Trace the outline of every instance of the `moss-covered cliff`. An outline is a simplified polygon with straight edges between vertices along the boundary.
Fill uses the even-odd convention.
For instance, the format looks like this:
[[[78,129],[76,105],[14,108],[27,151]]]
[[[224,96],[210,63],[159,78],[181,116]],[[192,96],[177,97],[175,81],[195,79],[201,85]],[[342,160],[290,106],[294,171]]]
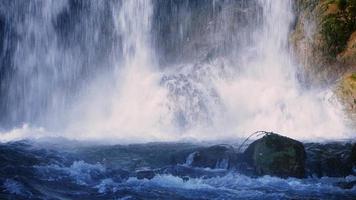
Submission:
[[[356,73],[351,73],[343,76],[341,80],[338,83],[336,89],[335,87],[335,91],[340,100],[344,105],[345,109],[349,115],[354,125],[355,123],[356,125]]]
[[[295,55],[295,57],[302,67],[303,80],[310,86],[322,86],[331,84],[335,86],[335,93],[340,100],[344,105],[347,112],[352,116],[355,116],[356,110],[356,89],[355,85],[356,69],[356,0],[296,0],[295,9],[297,16],[296,23],[290,39]],[[352,121],[356,121],[354,117]]]

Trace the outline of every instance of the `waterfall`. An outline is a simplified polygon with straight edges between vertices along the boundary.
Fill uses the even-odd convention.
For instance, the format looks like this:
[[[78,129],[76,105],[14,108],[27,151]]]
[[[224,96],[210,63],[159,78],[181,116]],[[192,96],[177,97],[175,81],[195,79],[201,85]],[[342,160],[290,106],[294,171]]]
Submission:
[[[6,130],[2,135],[7,138],[14,134],[18,138],[35,135],[68,137],[78,139],[95,139],[123,141],[138,141],[175,140],[184,138],[207,139],[222,139],[242,137],[257,130],[276,131],[299,139],[334,138],[346,137],[347,129],[343,126],[342,115],[335,101],[330,98],[330,91],[313,91],[302,88],[296,77],[296,69],[289,52],[288,38],[294,18],[293,0],[246,0],[230,1],[214,0],[210,1],[122,0],[98,1],[72,0],[32,1],[8,0],[0,3],[1,52],[0,85],[0,109],[5,115],[0,116],[0,127]],[[23,124],[28,124],[22,129],[18,127]]]
[[[69,128],[76,131],[76,137],[93,138],[114,137],[123,140],[137,141],[141,139],[154,138],[150,132],[159,132],[159,121],[164,109],[166,109],[162,106],[165,95],[164,89],[159,86],[160,77],[160,73],[155,65],[155,56],[151,46],[151,29],[153,6],[151,1],[143,0],[135,0],[133,1],[122,1],[121,7],[117,10],[115,28],[121,37],[123,54],[121,62],[115,65],[116,71],[114,85],[104,92],[105,99],[100,99],[96,101],[91,101],[102,88],[94,85],[93,94],[86,97],[79,102],[89,101],[76,115],[74,119],[78,124]],[[84,114],[89,117],[78,120],[78,116]]]
[[[120,53],[119,40],[113,26],[113,19],[110,15],[119,6],[114,2],[75,1],[59,0],[37,1],[5,0],[0,3],[0,17],[3,24],[1,30],[2,34],[1,41],[3,41],[2,51],[1,80],[1,112],[5,114],[1,115],[1,127],[9,128],[26,123],[36,126],[59,127],[64,123],[57,123],[67,117],[74,100],[79,96],[81,90],[88,84],[88,80],[94,79],[98,73],[110,73],[113,64]]]

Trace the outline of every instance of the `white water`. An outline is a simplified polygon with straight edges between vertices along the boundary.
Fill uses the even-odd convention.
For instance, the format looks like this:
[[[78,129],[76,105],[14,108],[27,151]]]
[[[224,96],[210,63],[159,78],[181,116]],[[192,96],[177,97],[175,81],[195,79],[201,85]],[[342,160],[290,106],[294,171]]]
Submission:
[[[114,29],[122,41],[123,60],[116,62],[112,72],[104,73],[86,85],[77,97],[72,107],[63,114],[66,119],[63,123],[66,130],[54,131],[34,131],[26,125],[24,129],[17,129],[1,134],[1,140],[5,141],[27,137],[58,136],[79,139],[114,140],[118,142],[129,141],[151,141],[174,140],[189,138],[201,140],[211,140],[243,137],[258,130],[275,131],[294,138],[315,140],[344,138],[352,136],[344,125],[340,109],[329,91],[308,91],[301,88],[295,77],[295,67],[288,52],[288,36],[293,19],[292,0],[258,0],[263,9],[263,25],[250,33],[252,40],[243,53],[235,56],[241,59],[232,60],[224,57],[220,57],[204,62],[186,64],[162,69],[158,67],[154,48],[151,45],[151,35],[153,8],[152,2],[147,0],[123,1],[121,6],[113,9]],[[36,60],[40,55],[34,55]]]
[[[321,179],[315,179],[311,178],[307,179],[298,179],[294,178],[282,179],[275,177],[266,176],[258,178],[252,178],[239,174],[229,174],[222,177],[217,177],[206,179],[190,179],[187,181],[182,180],[181,178],[170,175],[160,175],[156,176],[151,180],[143,179],[145,180],[138,180],[135,178],[131,178],[128,180],[128,184],[146,186],[151,184],[165,188],[174,188],[195,190],[204,189],[208,190],[209,189],[225,191],[231,191],[241,198],[253,198],[260,197],[264,195],[272,195],[264,193],[260,188],[278,188],[278,191],[293,191],[297,194],[317,193],[318,194],[334,191],[341,194],[345,191],[332,185],[333,181],[335,183],[341,180],[340,178],[333,178],[325,177]],[[346,181],[353,181],[356,177],[352,176],[347,176]],[[105,185],[109,188],[114,188],[116,185]]]
[[[119,66],[116,66],[115,83],[105,94],[105,102],[101,101],[94,102],[90,100],[92,96],[87,97],[79,100],[79,104],[83,101],[89,100],[88,104],[80,110],[79,116],[84,114],[84,119],[78,116],[73,119],[79,123],[74,126],[70,127],[70,133],[74,128],[76,138],[117,138],[127,140],[138,140],[144,138],[154,137],[150,134],[159,132],[158,120],[161,116],[164,108],[163,101],[166,95],[164,89],[159,86],[160,77],[160,73],[154,64],[154,54],[149,44],[151,25],[151,20],[153,9],[151,1],[143,0],[135,0],[131,1],[123,1],[122,7],[118,10],[115,25],[115,29],[122,34],[124,62]],[[102,89],[100,88],[94,88],[94,91]]]

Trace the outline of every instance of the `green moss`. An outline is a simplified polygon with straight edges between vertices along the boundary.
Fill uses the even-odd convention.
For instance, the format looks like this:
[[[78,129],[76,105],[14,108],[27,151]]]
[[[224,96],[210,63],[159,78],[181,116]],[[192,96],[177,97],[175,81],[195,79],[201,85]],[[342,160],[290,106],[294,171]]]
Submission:
[[[288,148],[288,150],[270,153],[262,155],[263,156],[258,155],[256,159],[256,163],[260,166],[262,166],[261,168],[264,172],[269,173],[271,173],[278,170],[283,170],[288,171],[291,166],[295,166],[296,163],[295,158],[296,154],[294,149],[292,148]],[[264,152],[267,150],[260,150],[262,151],[257,151],[260,152]]]
[[[302,176],[302,172],[296,172],[296,166],[300,166],[300,161],[302,154],[298,154],[296,149],[298,145],[296,142],[288,138],[282,137],[278,135],[274,134],[269,134],[263,138],[256,144],[254,154],[253,156],[256,167],[257,172],[261,174],[266,174],[284,176],[292,174],[296,176]]]
[[[351,124],[352,127],[356,127],[356,114],[355,116],[356,110],[356,72],[352,72],[354,73],[344,75],[344,76],[340,81],[337,88],[336,88],[335,92],[338,98],[342,104],[345,112],[348,117],[349,117]]]
[[[356,73],[351,73],[353,74],[344,77],[340,84],[340,87],[339,94],[341,94],[343,98],[345,98],[349,96],[352,96],[356,91]]]
[[[312,11],[318,4],[319,0],[297,0],[296,4],[299,11],[302,10],[307,10]]]
[[[337,2],[339,9],[344,10],[346,9],[348,2],[347,0],[338,0]]]
[[[327,52],[332,56],[334,57],[343,49],[344,49],[348,39],[349,35],[349,31],[346,25],[342,19],[341,19],[336,15],[329,15],[329,16],[325,18],[322,24],[322,28],[321,33],[322,33],[326,43],[326,49],[323,49]]]
[[[349,77],[354,81],[356,81],[356,73],[354,73]]]
[[[322,18],[321,25],[321,34],[322,34],[326,44],[324,50],[328,54],[333,58],[343,50],[345,49],[348,40],[350,36],[356,29],[356,0],[339,0],[335,1],[329,1],[326,5],[333,3],[337,3],[340,10],[335,14],[330,14]]]

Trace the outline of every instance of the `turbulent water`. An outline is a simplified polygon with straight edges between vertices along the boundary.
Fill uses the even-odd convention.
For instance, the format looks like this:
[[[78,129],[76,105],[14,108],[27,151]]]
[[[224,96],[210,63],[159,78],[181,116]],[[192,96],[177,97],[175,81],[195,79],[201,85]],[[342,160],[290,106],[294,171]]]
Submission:
[[[109,146],[66,142],[63,146],[63,141],[58,143],[52,142],[48,143],[18,142],[4,144],[0,146],[0,158],[6,162],[1,162],[0,181],[0,199],[133,199],[272,199],[354,199],[356,192],[355,187],[343,189],[337,185],[341,182],[346,184],[356,181],[356,176],[349,176],[345,178],[312,178],[300,179],[292,178],[284,179],[267,176],[252,178],[233,171],[227,171],[223,169],[212,169],[192,168],[182,165],[173,174],[162,171],[151,179],[137,179],[132,170],[139,166],[163,167],[170,162],[169,156],[177,152],[195,149],[197,145],[183,143],[159,144],[159,143],[123,146],[119,145]]]
[[[313,90],[304,87],[298,65],[294,63],[287,39],[295,19],[292,0],[105,0],[1,0],[0,5],[0,139],[0,166],[0,199],[262,199],[352,199],[356,194],[355,189],[340,189],[335,183],[356,181],[356,177],[334,178],[281,179],[273,177],[250,178],[239,173],[213,169],[194,169],[199,176],[178,176],[167,173],[160,173],[150,180],[140,180],[131,174],[137,165],[147,165],[153,168],[162,167],[166,157],[161,153],[193,146],[185,144],[126,146],[101,146],[94,142],[88,144],[81,142],[69,145],[67,139],[116,143],[127,143],[153,141],[211,141],[237,139],[259,130],[275,131],[297,139],[313,140],[350,138],[355,133],[344,125],[342,111],[329,89]],[[41,143],[43,138],[67,138],[57,144]],[[27,138],[31,141],[13,142]],[[136,164],[143,159],[143,164]]]

